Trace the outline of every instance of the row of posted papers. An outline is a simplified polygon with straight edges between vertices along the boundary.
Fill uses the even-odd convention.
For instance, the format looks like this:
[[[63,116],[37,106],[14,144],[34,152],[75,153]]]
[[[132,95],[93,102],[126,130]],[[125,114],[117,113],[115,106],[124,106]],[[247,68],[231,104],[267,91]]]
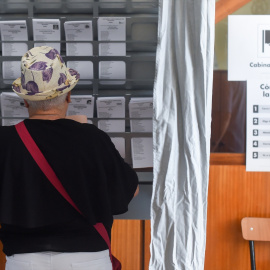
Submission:
[[[126,17],[100,17],[97,22],[98,30],[98,40],[102,42],[99,44],[98,53],[99,56],[126,56]],[[66,56],[93,56],[93,46],[91,42],[93,39],[93,28],[91,19],[86,21],[66,21],[64,24],[66,44]],[[0,26],[2,45],[2,56],[22,56],[30,49],[24,41],[28,41],[28,35],[27,24],[25,20],[17,21],[1,21]],[[60,19],[32,19],[34,46],[42,46],[46,45],[54,48],[61,52],[61,31]],[[125,81],[126,77],[126,65],[124,61],[99,61],[99,79],[107,80],[100,82],[104,84],[123,84],[124,81],[114,81],[120,79]],[[90,80],[94,78],[93,61],[67,61],[67,66],[78,71],[82,80]],[[3,79],[15,79],[20,77],[20,61],[3,61],[2,65],[3,73]],[[81,81],[78,83],[91,83],[91,81]],[[10,41],[5,44],[4,41]],[[17,42],[12,43],[13,40]],[[107,81],[111,79],[113,81]]]
[[[124,133],[126,124],[125,115],[126,110],[125,97],[97,97],[96,104],[97,118],[101,118],[98,122],[98,128],[109,133],[111,132]],[[131,98],[128,107],[130,128],[131,132],[148,133],[152,133],[153,97],[146,97],[144,98]],[[20,122],[25,118],[28,118],[28,110],[24,105],[24,101],[14,93],[3,92],[1,95],[1,107],[2,125],[5,126],[14,125]],[[153,167],[153,151],[152,147],[153,141],[152,137],[131,137],[131,151],[133,167],[138,168]],[[67,116],[74,115],[86,115],[88,119],[88,123],[91,124],[94,117],[95,99],[92,95],[71,95],[71,102],[68,107]],[[125,145],[125,138],[121,137],[111,137],[112,141],[123,158],[126,156]]]

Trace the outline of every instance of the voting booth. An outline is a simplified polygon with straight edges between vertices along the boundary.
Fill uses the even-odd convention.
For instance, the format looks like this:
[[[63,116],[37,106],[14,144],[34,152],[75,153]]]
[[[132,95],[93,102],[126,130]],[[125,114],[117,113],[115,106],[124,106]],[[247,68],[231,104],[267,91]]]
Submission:
[[[140,182],[140,193],[131,204],[129,212],[115,218],[126,219],[150,219],[150,203],[152,190],[153,166],[152,134],[153,88],[155,73],[155,61],[157,41],[158,15],[158,1],[124,0],[113,1],[109,0],[63,0],[45,1],[22,0],[18,1],[6,0],[0,2],[0,31],[1,35],[0,80],[1,104],[1,125],[14,125],[29,116],[22,100],[12,92],[11,85],[14,80],[21,76],[20,65],[21,56],[34,46],[51,46],[59,51],[68,67],[77,70],[80,74],[81,79],[75,89],[71,93],[72,102],[69,107],[67,115],[86,115],[89,123],[93,124],[108,133],[122,157],[137,171]]]

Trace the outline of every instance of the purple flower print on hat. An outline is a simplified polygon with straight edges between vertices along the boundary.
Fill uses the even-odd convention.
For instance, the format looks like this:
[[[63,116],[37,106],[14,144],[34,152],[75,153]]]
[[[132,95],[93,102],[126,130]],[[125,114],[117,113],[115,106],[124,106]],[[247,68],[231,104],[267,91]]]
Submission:
[[[28,91],[27,95],[36,95],[34,94],[39,93],[39,89],[37,84],[35,83],[37,82],[32,81],[28,81],[30,82],[27,82],[26,86],[26,90]]]
[[[52,60],[53,60],[57,57],[60,59],[61,63],[65,63],[64,62],[61,56],[57,50],[56,49],[52,49],[47,53],[45,54],[46,56],[47,57]]]
[[[26,89],[25,81],[25,77],[23,73],[21,73],[21,84],[23,89]]]
[[[52,60],[54,60],[56,58],[57,54],[59,54],[57,50],[56,49],[51,49],[47,54],[46,52],[45,56]]]
[[[51,80],[53,72],[53,68],[48,68],[50,69],[47,69],[43,71],[42,70],[43,81],[46,81],[47,83]]]
[[[58,91],[62,91],[67,88],[71,86],[69,85],[68,85],[55,89]]]
[[[69,71],[72,77],[73,76],[77,76],[75,77],[77,80],[80,79],[80,74],[75,70],[70,68]]]
[[[65,82],[67,79],[66,75],[64,73],[60,73],[60,77],[58,81],[58,85],[60,85],[64,83],[65,83]]]
[[[47,63],[42,61],[40,61],[35,63],[32,65],[31,65],[29,69],[32,70],[38,70],[36,71],[41,70],[45,70],[47,67]]]

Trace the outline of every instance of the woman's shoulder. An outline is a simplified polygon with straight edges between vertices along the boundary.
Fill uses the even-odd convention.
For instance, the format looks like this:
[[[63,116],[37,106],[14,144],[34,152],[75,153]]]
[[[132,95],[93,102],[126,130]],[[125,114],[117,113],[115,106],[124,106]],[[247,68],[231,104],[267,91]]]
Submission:
[[[109,142],[111,141],[109,135],[105,132],[97,127],[96,125],[88,123],[80,123],[73,120],[63,120],[69,122],[66,124],[70,125],[70,126],[74,136],[76,133],[78,136],[87,137],[88,139],[93,138],[98,141],[105,141]]]
[[[79,128],[85,131],[85,132],[89,132],[102,136],[108,136],[107,133],[106,133],[97,127],[96,125],[88,123],[80,123],[75,121],[74,120],[72,124],[75,128],[76,126],[79,130]]]
[[[19,140],[19,138],[15,128],[15,126],[0,126],[0,147],[1,151],[0,152],[4,153],[5,151],[5,149],[7,149],[11,147],[15,147],[15,146]]]
[[[0,126],[0,138],[3,137],[9,137],[13,135],[14,133],[15,135],[15,126]]]

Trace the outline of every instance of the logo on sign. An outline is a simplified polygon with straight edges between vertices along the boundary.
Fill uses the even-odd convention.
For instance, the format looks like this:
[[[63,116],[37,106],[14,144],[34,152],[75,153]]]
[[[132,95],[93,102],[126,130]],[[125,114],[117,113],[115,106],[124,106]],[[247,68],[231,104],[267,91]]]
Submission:
[[[258,57],[270,57],[270,25],[259,25],[258,30]]]

